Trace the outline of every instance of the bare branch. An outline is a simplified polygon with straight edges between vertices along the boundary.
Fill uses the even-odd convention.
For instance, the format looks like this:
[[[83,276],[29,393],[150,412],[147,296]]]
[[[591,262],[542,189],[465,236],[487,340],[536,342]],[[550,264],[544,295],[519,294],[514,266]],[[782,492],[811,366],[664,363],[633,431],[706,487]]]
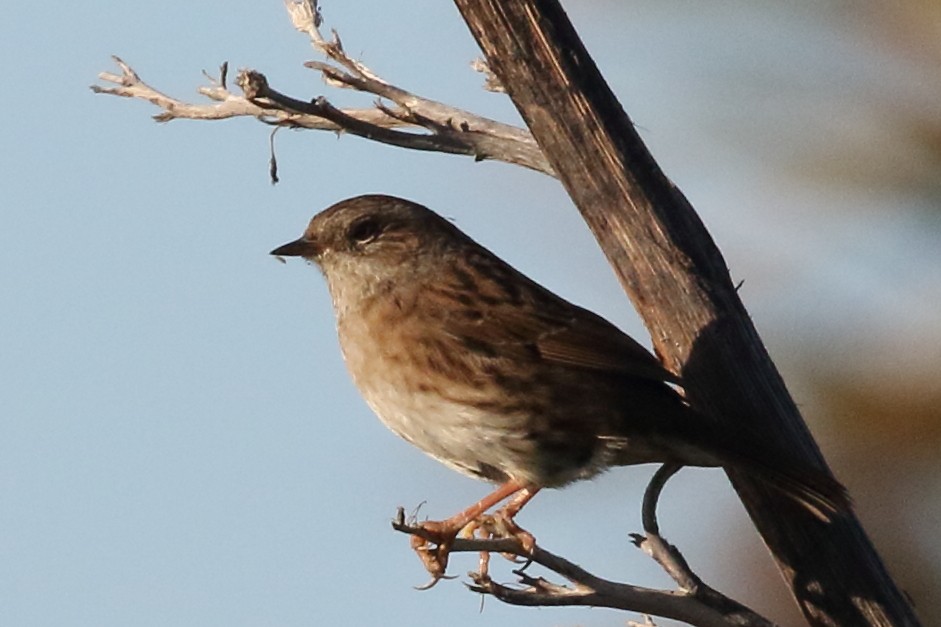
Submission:
[[[322,97],[317,98],[310,102],[300,101],[270,88],[264,74],[250,70],[243,70],[239,75],[237,81],[249,101],[263,108],[284,111],[291,111],[329,120],[344,130],[356,135],[380,142],[400,147],[457,154],[475,155],[474,147],[450,134],[444,133],[436,135],[420,134],[398,131],[378,126],[353,117],[334,107]],[[393,117],[387,109],[381,108],[382,112]]]
[[[316,61],[308,62],[305,66],[320,71],[327,84],[373,94],[393,102],[405,113],[399,119],[421,126],[444,139],[443,146],[453,146],[458,143],[464,146],[460,153],[474,155],[477,160],[494,159],[516,164],[554,176],[552,169],[528,131],[492,120],[452,106],[418,96],[383,79],[363,64],[347,56],[336,32],[329,42],[320,31],[321,17],[316,0],[285,0],[285,5],[296,29],[308,35],[312,47],[341,67]]]
[[[239,96],[227,90],[225,78],[228,65],[223,65],[219,80],[210,78],[210,85],[200,88],[198,92],[216,102],[209,104],[194,104],[171,97],[149,86],[121,59],[113,57],[123,72],[119,75],[106,72],[99,75],[100,80],[117,86],[91,86],[94,92],[149,101],[164,110],[153,118],[161,123],[176,119],[213,120],[251,116],[266,124],[338,132],[346,131],[371,140],[411,149],[467,155],[479,160],[496,160],[518,165],[554,176],[554,171],[528,131],[418,96],[383,79],[363,64],[345,54],[336,31],[328,41],[319,30],[322,20],[316,2],[309,0],[286,0],[285,5],[296,28],[307,35],[314,49],[326,56],[332,63],[312,61],[305,65],[318,71],[327,85],[371,94],[395,104],[392,108],[379,102],[373,108],[341,109],[334,107],[323,97],[306,100],[289,97],[269,87],[264,75],[253,70],[241,70],[239,85],[250,90]]]
[[[221,77],[219,81],[211,80],[211,86],[200,88],[200,92],[219,104],[194,105],[171,97],[153,88],[141,80],[138,74],[118,56],[112,57],[121,70],[121,75],[105,72],[99,73],[99,79],[105,82],[114,84],[116,87],[91,86],[92,92],[146,100],[165,111],[154,116],[157,121],[164,122],[179,118],[214,120],[247,115],[258,117],[263,115],[264,111],[242,99],[235,97],[226,90]]]
[[[541,578],[532,578],[521,569],[514,571],[525,588],[513,588],[495,583],[489,576],[470,572],[472,581],[471,590],[491,595],[505,603],[527,606],[582,606],[605,607],[651,614],[685,621],[691,624],[712,627],[728,627],[735,624],[728,621],[720,614],[688,595],[612,582],[596,577],[568,560],[536,546],[531,555],[527,553],[518,539],[511,537],[499,538],[456,538],[451,549],[451,553],[468,552],[497,552],[514,555],[540,565],[566,578],[574,587],[554,585]],[[397,520],[392,526],[398,531],[412,535],[422,536],[424,530],[419,526],[407,525]]]
[[[114,60],[123,71],[120,75],[107,72],[99,73],[99,79],[117,86],[111,87],[92,85],[91,90],[96,93],[146,100],[165,111],[152,117],[159,122],[167,122],[175,119],[218,120],[236,117],[254,117],[266,123],[312,129],[339,132],[344,129],[327,119],[259,106],[243,96],[234,95],[225,87],[224,72],[220,74],[220,80],[210,78],[210,85],[198,88],[199,93],[218,103],[194,104],[171,97],[155,89],[140,79],[139,75],[119,57],[113,56]],[[342,110],[349,116],[385,128],[404,126],[407,124],[375,108]],[[227,70],[227,63],[222,66]]]
[[[670,618],[701,626],[773,627],[773,623],[746,607],[706,585],[691,570],[679,550],[658,535],[655,509],[658,498],[667,480],[679,470],[680,466],[664,465],[654,476],[645,494],[644,505],[645,535],[632,534],[634,544],[656,560],[681,587],[677,591],[659,590],[610,581],[596,576],[564,558],[535,545],[529,551],[518,532],[507,531],[483,518],[476,526],[487,531],[490,537],[476,538],[461,537],[454,540],[449,553],[478,552],[482,554],[480,570],[468,574],[472,581],[471,590],[492,596],[505,603],[524,606],[581,606],[604,607]],[[522,587],[512,587],[494,582],[487,568],[489,560],[485,555],[493,552],[511,555],[527,560],[523,567],[513,571]],[[434,541],[427,530],[412,521],[405,522],[404,511],[400,508],[392,525],[395,530],[414,536]],[[559,585],[526,572],[531,564],[537,564],[565,578],[570,585]]]

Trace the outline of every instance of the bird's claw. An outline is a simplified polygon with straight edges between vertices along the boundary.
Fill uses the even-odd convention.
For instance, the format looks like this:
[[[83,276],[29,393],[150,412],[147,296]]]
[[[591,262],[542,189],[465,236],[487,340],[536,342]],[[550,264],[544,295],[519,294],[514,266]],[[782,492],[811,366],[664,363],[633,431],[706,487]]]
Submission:
[[[420,535],[412,535],[410,542],[411,548],[415,551],[426,570],[433,577],[430,582],[417,589],[423,590],[431,589],[440,579],[453,578],[445,575],[451,547],[458,533],[445,524],[430,521],[426,521],[418,525],[424,533]]]
[[[428,590],[434,587],[440,580],[445,579],[455,579],[457,576],[449,575],[442,575],[438,576],[433,576],[428,582],[424,584],[419,586],[415,586],[414,589],[418,591],[423,591]]]
[[[457,536],[470,539],[477,537],[485,539],[511,538],[516,540],[526,555],[531,556],[536,548],[536,541],[533,535],[516,524],[513,518],[515,511],[506,511],[502,509],[490,515],[480,515],[458,529],[458,519],[450,519],[443,521],[426,521],[416,524],[407,524],[404,510],[399,508],[393,521],[394,528],[411,534],[410,545],[431,577],[429,582],[416,588],[420,590],[427,590],[433,587],[442,579],[454,579],[446,574],[450,553]],[[490,551],[481,551],[479,555],[478,570],[473,579],[489,580]],[[505,558],[517,564],[522,563],[521,571],[530,565],[532,560],[520,555],[509,553],[502,553]]]

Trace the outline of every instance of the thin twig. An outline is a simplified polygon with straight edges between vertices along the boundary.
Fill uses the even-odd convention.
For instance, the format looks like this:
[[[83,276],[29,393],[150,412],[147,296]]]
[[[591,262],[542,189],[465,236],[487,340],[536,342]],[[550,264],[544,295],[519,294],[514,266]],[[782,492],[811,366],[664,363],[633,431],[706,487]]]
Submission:
[[[631,534],[632,542],[639,548],[655,560],[677,584],[680,592],[700,600],[710,607],[733,619],[735,625],[746,625],[758,627],[773,627],[772,623],[746,606],[728,597],[707,585],[695,574],[678,548],[671,544],[660,535],[656,509],[662,491],[667,481],[681,469],[680,465],[667,463],[663,465],[655,472],[644,494],[642,513],[642,523],[646,534]]]

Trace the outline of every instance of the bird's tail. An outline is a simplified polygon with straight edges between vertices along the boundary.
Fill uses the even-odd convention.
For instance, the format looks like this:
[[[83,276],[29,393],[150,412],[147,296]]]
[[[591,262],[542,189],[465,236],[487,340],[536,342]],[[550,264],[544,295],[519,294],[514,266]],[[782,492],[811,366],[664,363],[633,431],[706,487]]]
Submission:
[[[654,388],[635,385],[630,388],[629,402],[633,407],[656,408],[649,412],[656,419],[642,420],[648,413],[641,411],[633,414],[630,427],[635,443],[640,441],[649,445],[647,461],[671,461],[682,465],[703,466],[718,466],[759,479],[804,507],[822,521],[829,521],[839,514],[851,511],[852,503],[845,487],[824,468],[817,467],[763,439],[759,439],[743,429],[732,432],[727,428],[720,428],[713,420],[693,409],[672,392],[669,399],[664,397],[665,386]],[[627,463],[639,463],[628,437]]]
[[[761,479],[804,507],[822,521],[828,522],[836,515],[850,511],[853,504],[845,487],[824,469],[809,466],[799,460],[780,461],[772,462],[766,458],[760,460],[754,459],[742,460],[743,464],[733,462],[733,468],[747,472],[757,472]]]
[[[695,445],[685,447],[687,454],[679,457],[699,458],[693,464],[721,466],[727,469],[753,475],[803,506],[820,520],[828,523],[835,515],[851,511],[852,503],[845,487],[826,470],[810,465],[804,460],[794,457],[787,457],[758,443],[745,444],[740,434],[734,447],[715,443],[704,448],[702,444],[710,438],[704,434],[700,434]],[[711,458],[711,463],[703,463],[705,457]],[[699,449],[697,454],[689,450],[694,448]]]
[[[741,432],[731,436],[715,429],[703,416],[690,421],[688,414],[681,424],[677,424],[674,434],[684,433],[679,443],[675,437],[664,447],[672,450],[676,462],[691,465],[716,466],[754,476],[800,504],[822,521],[830,521],[834,516],[851,511],[852,503],[845,487],[825,469],[814,466],[795,456],[790,456]]]

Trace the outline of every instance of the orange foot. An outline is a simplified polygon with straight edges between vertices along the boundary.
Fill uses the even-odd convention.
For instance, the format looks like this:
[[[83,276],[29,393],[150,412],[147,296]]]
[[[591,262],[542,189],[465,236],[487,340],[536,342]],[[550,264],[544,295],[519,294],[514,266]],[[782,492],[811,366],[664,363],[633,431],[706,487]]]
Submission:
[[[511,480],[500,486],[493,492],[462,512],[443,521],[427,521],[420,523],[421,533],[413,533],[410,544],[433,579],[419,589],[424,590],[432,587],[445,576],[450,551],[456,538],[463,528],[474,523],[468,530],[471,535],[482,525],[477,519],[491,507],[509,497],[515,495],[511,501],[494,514],[493,520],[499,520],[499,528],[504,531],[504,536],[516,537],[523,545],[526,551],[531,553],[536,544],[533,536],[516,525],[513,518],[528,501],[538,492],[539,488]],[[485,570],[488,559],[481,555],[481,563]]]
[[[451,518],[445,521],[424,521],[419,526],[424,533],[413,535],[410,540],[410,546],[415,551],[425,568],[432,578],[428,583],[418,587],[419,591],[429,589],[442,579],[450,578],[445,575],[451,547],[462,527],[455,528]]]
[[[536,541],[533,535],[519,526],[515,521],[515,517],[521,510],[538,492],[538,488],[525,488],[517,493],[510,501],[494,513],[493,520],[497,530],[504,537],[512,537],[518,540],[527,554],[531,555],[535,548]]]

